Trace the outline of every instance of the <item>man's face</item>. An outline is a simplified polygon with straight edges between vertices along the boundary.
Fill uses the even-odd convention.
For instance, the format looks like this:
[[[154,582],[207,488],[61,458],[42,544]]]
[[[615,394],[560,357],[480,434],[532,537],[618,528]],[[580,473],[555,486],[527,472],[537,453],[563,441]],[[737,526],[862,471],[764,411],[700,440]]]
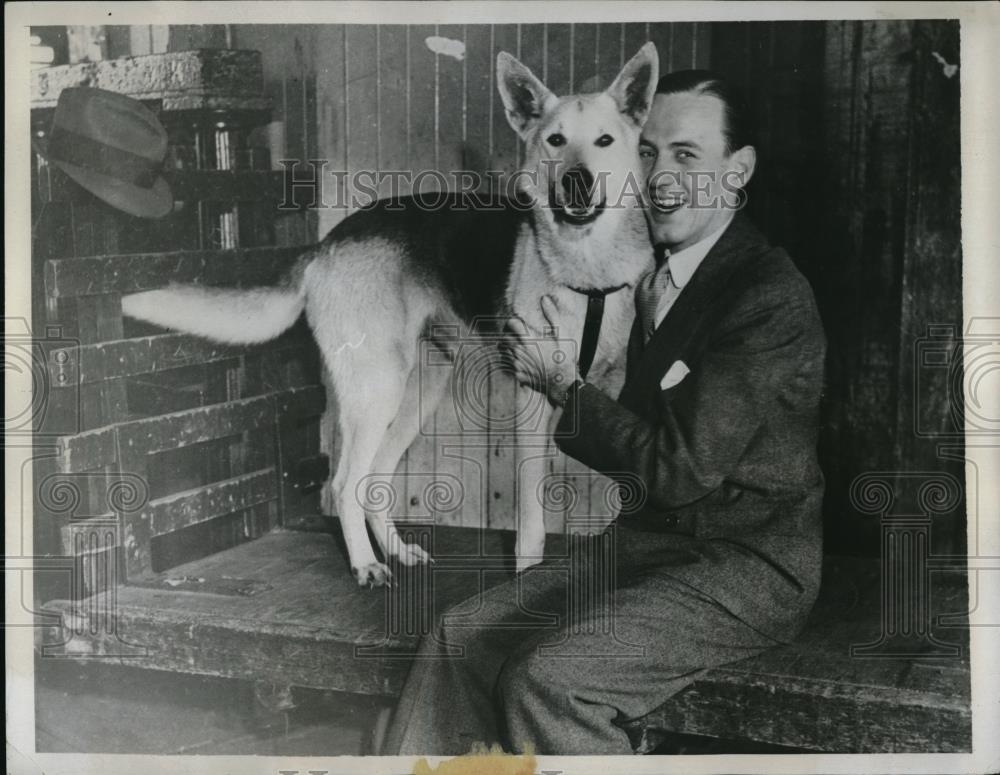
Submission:
[[[696,243],[721,227],[738,204],[737,190],[745,184],[753,170],[754,150],[749,146],[730,154],[726,152],[724,103],[713,95],[683,92],[656,95],[641,136],[640,154],[647,183],[647,217],[653,243],[662,243],[674,252]]]

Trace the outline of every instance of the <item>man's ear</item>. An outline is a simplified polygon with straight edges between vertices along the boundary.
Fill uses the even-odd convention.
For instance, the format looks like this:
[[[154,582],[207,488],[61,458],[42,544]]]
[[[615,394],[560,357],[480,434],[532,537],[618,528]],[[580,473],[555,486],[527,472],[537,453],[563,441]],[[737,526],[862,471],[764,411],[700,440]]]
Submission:
[[[557,98],[529,69],[508,53],[500,52],[497,57],[497,85],[504,106],[508,121],[512,128],[523,138],[534,128],[544,112]]]
[[[614,99],[620,111],[625,115],[637,126],[641,127],[646,121],[658,81],[658,55],[653,42],[647,42],[631,60],[627,63],[606,92]]]
[[[747,145],[731,153],[729,160],[733,188],[737,188],[742,189],[748,184],[754,172],[756,163],[756,151],[753,146]]]

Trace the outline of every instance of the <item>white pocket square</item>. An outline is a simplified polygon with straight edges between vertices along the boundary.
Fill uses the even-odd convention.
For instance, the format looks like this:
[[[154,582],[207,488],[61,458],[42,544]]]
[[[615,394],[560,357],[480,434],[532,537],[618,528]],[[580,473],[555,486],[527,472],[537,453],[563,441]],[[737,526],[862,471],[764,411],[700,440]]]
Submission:
[[[679,360],[674,362],[660,381],[660,386],[661,390],[666,390],[671,388],[681,382],[690,371],[686,364],[683,361]]]

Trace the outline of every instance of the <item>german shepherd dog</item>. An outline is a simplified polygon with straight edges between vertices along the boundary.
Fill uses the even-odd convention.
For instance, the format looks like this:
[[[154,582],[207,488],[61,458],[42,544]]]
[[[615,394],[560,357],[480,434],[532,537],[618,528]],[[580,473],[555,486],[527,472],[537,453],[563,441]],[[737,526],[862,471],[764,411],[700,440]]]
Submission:
[[[253,344],[276,338],[305,313],[319,347],[336,398],[341,454],[332,485],[352,570],[359,584],[382,585],[392,577],[388,566],[377,559],[365,527],[367,520],[386,560],[392,555],[407,566],[430,559],[421,547],[403,542],[386,515],[369,510],[357,495],[372,474],[390,476],[421,428],[421,416],[439,403],[451,378],[449,368],[435,369],[431,380],[417,374],[421,339],[440,324],[468,327],[475,318],[505,319],[515,314],[538,331],[548,326],[539,307],[542,295],[553,295],[559,310],[558,332],[580,342],[590,291],[606,291],[604,317],[588,381],[611,392],[620,388],[623,358],[634,315],[634,288],[653,263],[641,196],[632,177],[639,170],[638,141],[657,84],[658,56],[649,42],[626,64],[606,92],[558,98],[518,60],[504,52],[497,56],[497,82],[509,123],[524,142],[526,163],[518,178],[518,196],[496,208],[459,207],[454,197],[446,207],[426,207],[419,197],[382,200],[349,216],[302,256],[279,285],[241,290],[180,285],[125,296],[122,310],[131,317],[224,343]],[[517,571],[541,561],[545,541],[544,510],[535,490],[544,475],[544,461],[535,456],[519,465]],[[552,430],[557,414],[545,403],[542,429]],[[537,400],[522,386],[517,403]],[[453,341],[433,343],[452,356]],[[622,196],[632,183],[634,196]]]

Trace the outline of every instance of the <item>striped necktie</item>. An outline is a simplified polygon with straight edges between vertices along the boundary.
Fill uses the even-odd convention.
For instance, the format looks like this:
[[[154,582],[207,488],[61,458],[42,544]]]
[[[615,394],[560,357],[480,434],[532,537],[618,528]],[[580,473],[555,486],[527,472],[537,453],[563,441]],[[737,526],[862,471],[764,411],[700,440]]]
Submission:
[[[663,295],[672,284],[672,279],[669,266],[669,252],[663,245],[656,245],[655,250],[657,268],[649,273],[640,281],[636,294],[636,305],[637,315],[641,323],[644,336],[644,342],[648,342],[656,327],[656,312]]]

